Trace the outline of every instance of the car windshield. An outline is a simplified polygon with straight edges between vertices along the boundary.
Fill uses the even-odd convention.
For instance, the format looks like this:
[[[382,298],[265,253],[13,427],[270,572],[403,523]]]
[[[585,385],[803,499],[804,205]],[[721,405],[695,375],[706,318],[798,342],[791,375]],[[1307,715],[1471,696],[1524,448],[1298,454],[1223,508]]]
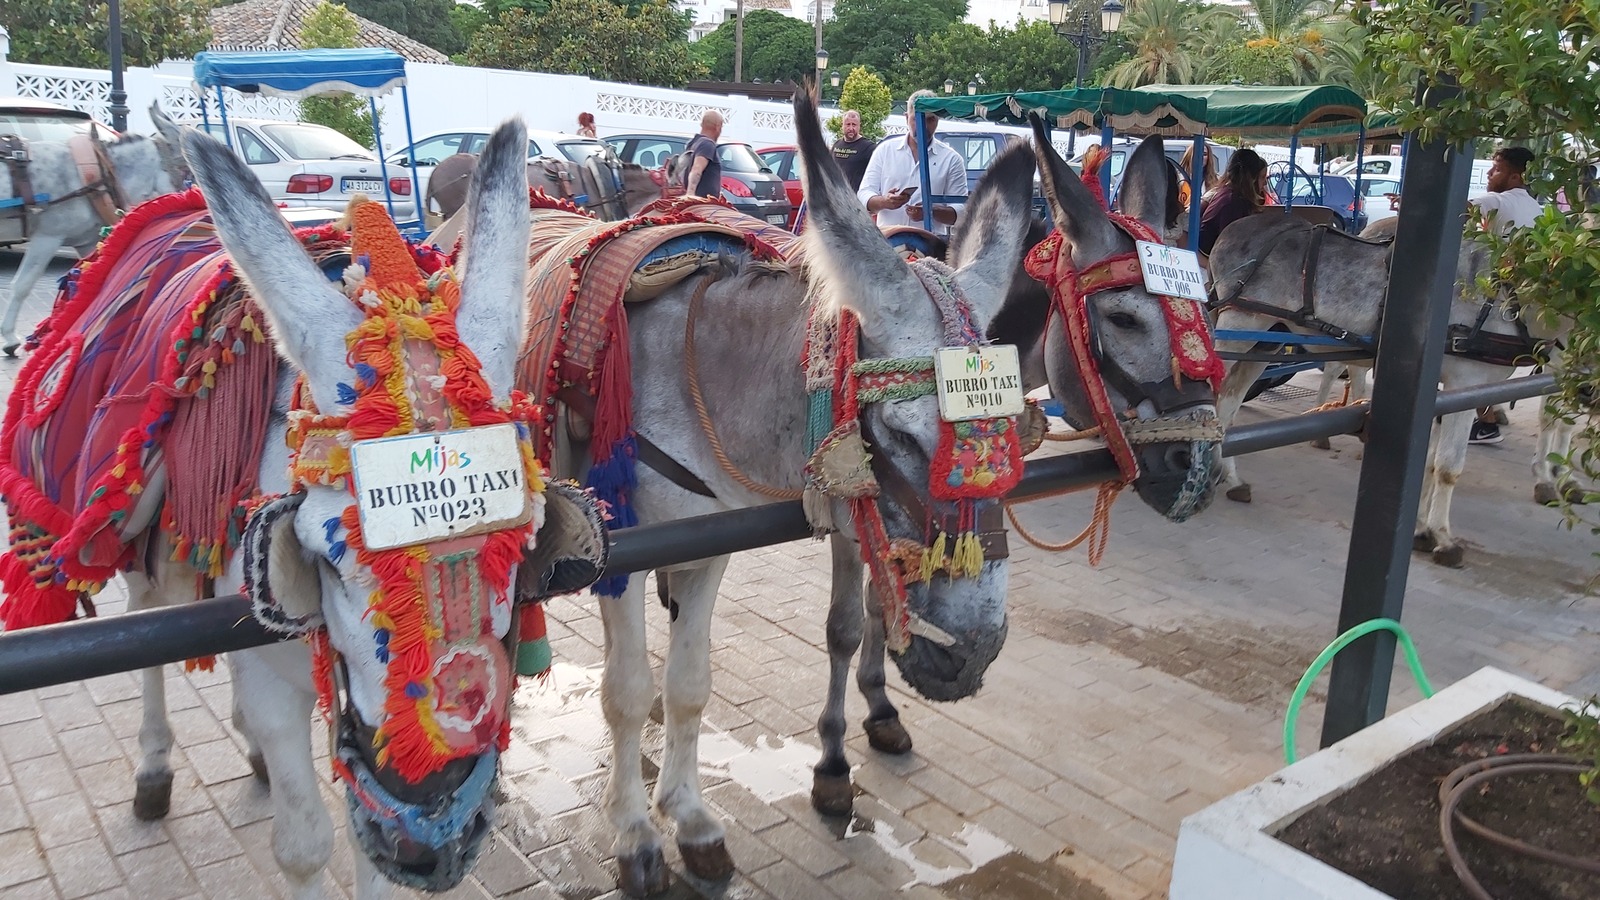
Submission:
[[[607,150],[607,146],[597,141],[587,140],[583,141],[570,141],[559,143],[557,146],[562,155],[572,162],[582,163],[594,156],[603,155]]]
[[[65,142],[74,136],[88,133],[92,125],[90,120],[44,113],[36,114],[17,112],[0,112],[0,133],[16,135],[30,141]]]
[[[374,160],[372,153],[344,135],[330,128],[301,124],[273,124],[262,126],[262,130],[292,157],[299,160],[350,159]]]
[[[718,149],[720,161],[725,172],[750,173],[757,173],[767,169],[765,165],[749,146],[744,144],[721,144]]]

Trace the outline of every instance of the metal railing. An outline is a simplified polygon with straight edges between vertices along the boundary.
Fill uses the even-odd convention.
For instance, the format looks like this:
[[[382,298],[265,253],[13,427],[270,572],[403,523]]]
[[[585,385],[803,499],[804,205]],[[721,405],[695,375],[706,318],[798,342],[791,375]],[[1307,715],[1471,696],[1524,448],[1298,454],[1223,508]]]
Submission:
[[[273,643],[283,638],[256,623],[246,598],[235,595],[157,609],[83,620],[0,635],[0,695]],[[811,532],[798,501],[791,501],[614,531],[606,575],[636,572],[807,538]],[[1224,456],[1235,456],[1361,430],[1366,418],[1365,406],[1352,406],[1231,428],[1224,443]],[[1024,500],[1065,489],[1087,487],[1115,478],[1119,472],[1108,451],[1102,449],[1030,460],[1023,480],[1007,499]],[[1438,415],[1543,395],[1555,386],[1551,375],[1536,375],[1439,394],[1434,409]]]

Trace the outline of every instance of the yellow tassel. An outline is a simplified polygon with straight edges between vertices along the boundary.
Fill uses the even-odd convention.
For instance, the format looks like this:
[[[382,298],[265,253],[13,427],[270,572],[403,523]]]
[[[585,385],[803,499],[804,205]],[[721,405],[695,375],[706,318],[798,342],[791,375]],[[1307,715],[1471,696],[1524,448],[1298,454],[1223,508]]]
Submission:
[[[926,550],[923,557],[920,574],[920,580],[926,583],[930,581],[934,572],[943,567],[946,550],[946,534],[941,531],[931,547]]]
[[[975,533],[967,532],[957,539],[955,552],[951,567],[952,574],[958,576],[975,577],[980,573],[983,563],[982,545]]]

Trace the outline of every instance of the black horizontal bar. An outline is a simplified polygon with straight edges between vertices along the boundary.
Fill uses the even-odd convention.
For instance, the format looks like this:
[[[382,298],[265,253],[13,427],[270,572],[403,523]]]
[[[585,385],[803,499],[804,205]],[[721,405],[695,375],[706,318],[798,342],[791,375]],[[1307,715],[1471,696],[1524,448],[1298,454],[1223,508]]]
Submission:
[[[281,638],[257,624],[244,597],[233,595],[153,610],[139,611],[0,634],[0,695],[269,644]],[[811,534],[799,502],[786,502],[614,531],[607,575],[641,571],[805,538]],[[1364,407],[1356,406],[1231,428],[1224,444],[1224,454],[1231,456],[1359,430],[1365,414]],[[1092,486],[1115,477],[1118,471],[1108,451],[1098,449],[1029,461],[1024,479],[1008,498],[1019,501],[1067,489]],[[1442,414],[1545,394],[1554,387],[1552,376],[1527,377],[1440,394],[1436,409]]]

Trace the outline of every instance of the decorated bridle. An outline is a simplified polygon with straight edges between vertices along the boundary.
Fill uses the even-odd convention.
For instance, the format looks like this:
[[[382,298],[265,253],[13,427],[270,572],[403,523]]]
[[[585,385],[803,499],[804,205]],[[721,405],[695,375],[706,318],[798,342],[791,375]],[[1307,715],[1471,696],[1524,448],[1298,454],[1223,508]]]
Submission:
[[[1113,255],[1077,271],[1062,233],[1057,229],[1028,252],[1023,263],[1028,274],[1046,286],[1051,296],[1050,316],[1060,318],[1098,428],[1118,466],[1124,485],[1140,475],[1134,444],[1180,441],[1221,441],[1222,434],[1214,413],[1182,412],[1210,401],[1221,388],[1223,364],[1216,354],[1202,304],[1185,298],[1157,294],[1168,330],[1172,359],[1171,378],[1141,383],[1102,353],[1091,297],[1102,292],[1145,285],[1137,251]],[[1108,211],[1111,222],[1132,240],[1163,243],[1159,233],[1139,219]],[[1149,399],[1158,416],[1144,419],[1134,410],[1115,410],[1106,389],[1108,379],[1130,400]],[[1185,484],[1185,496],[1198,496],[1205,484]]]
[[[534,455],[527,402],[515,394],[509,403],[495,403],[478,360],[456,330],[461,287],[442,253],[408,245],[378,203],[352,207],[351,266],[344,273],[345,293],[366,316],[346,338],[356,382],[336,385],[342,414],[325,416],[316,408],[302,376],[289,415],[291,494],[262,508],[301,501],[309,485],[341,488],[352,496],[341,514],[322,523],[331,543],[327,561],[336,564],[349,552],[371,574],[366,624],[373,628],[377,659],[362,663],[385,666],[385,717],[369,740],[376,758],[370,762],[356,740],[358,724],[339,696],[344,663],[330,646],[325,626],[311,631],[316,689],[335,733],[332,767],[349,789],[352,806],[364,809],[389,841],[400,838],[435,847],[459,838],[483,803],[508,738],[513,656],[494,634],[504,624],[508,642],[544,636],[542,610],[535,605],[514,616],[511,579],[544,516],[543,471]],[[528,520],[486,532],[378,550],[368,547],[357,502],[353,447],[359,441],[512,424],[522,465],[503,477],[528,495]],[[386,768],[413,785],[442,771],[448,764],[474,755],[478,759],[445,808],[407,803],[381,786],[373,766]],[[257,592],[247,557],[247,592]]]
[[[914,634],[948,646],[954,639],[914,614],[908,602],[908,585],[941,574],[952,579],[978,577],[985,562],[1008,557],[1001,507],[995,502],[1021,479],[1026,448],[1014,416],[941,423],[939,445],[930,463],[928,493],[936,502],[930,510],[908,477],[881,451],[882,443],[862,409],[868,404],[925,397],[937,393],[934,357],[859,359],[859,323],[849,311],[841,311],[833,322],[814,312],[808,339],[806,367],[811,409],[808,433],[814,452],[806,468],[808,512],[816,523],[812,495],[847,501],[863,562],[882,605],[887,647],[896,654],[906,652]],[[974,347],[988,343],[949,267],[932,258],[921,258],[909,266],[941,315],[944,347]],[[889,538],[878,502],[884,492],[913,520],[925,523],[924,541]]]

